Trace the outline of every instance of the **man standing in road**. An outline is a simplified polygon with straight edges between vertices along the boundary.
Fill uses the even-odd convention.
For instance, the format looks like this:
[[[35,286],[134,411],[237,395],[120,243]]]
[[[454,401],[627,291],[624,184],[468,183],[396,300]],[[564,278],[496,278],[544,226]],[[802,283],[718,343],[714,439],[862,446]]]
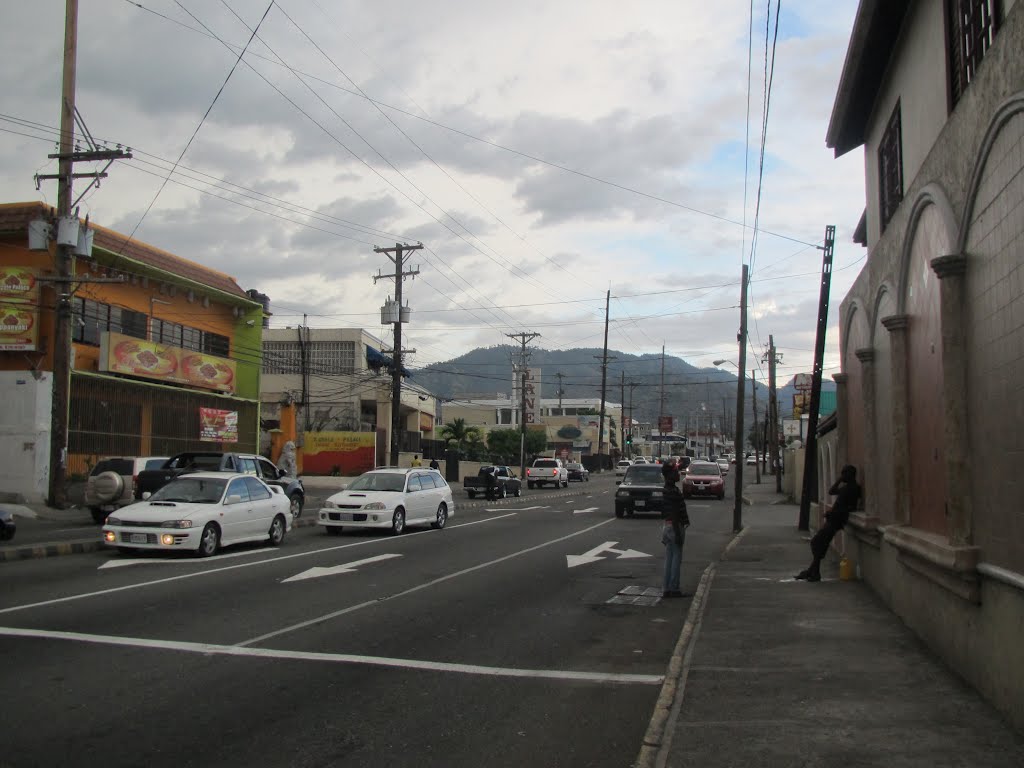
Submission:
[[[842,468],[840,477],[829,490],[829,494],[837,497],[825,517],[825,521],[821,528],[810,541],[813,559],[810,566],[795,576],[796,579],[817,582],[821,580],[820,563],[827,553],[832,539],[846,525],[850,513],[856,509],[861,493],[860,487],[856,481],[856,468],[850,464]]]
[[[662,466],[662,472],[665,484],[664,489],[664,501],[662,542],[665,546],[666,554],[663,583],[663,598],[685,597],[680,588],[680,572],[683,546],[685,539],[685,529],[690,525],[684,498],[677,484],[680,480],[680,471],[675,459],[671,459]]]

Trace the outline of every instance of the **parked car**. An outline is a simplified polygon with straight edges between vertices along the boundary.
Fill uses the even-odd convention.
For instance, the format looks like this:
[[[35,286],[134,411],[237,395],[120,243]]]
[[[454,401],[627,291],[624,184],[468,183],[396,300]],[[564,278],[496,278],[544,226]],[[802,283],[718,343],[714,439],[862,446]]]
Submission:
[[[266,541],[272,546],[280,545],[291,525],[289,502],[282,489],[270,486],[252,475],[207,472],[191,474],[172,480],[143,501],[127,506],[108,517],[103,527],[103,542],[123,552],[131,552],[137,549],[160,550],[193,550],[198,557],[212,556],[222,546],[245,542]]]
[[[180,453],[168,458],[159,468],[149,468],[139,473],[135,484],[135,499],[143,499],[146,493],[153,493],[174,478],[195,472],[214,471],[251,474],[257,476],[267,484],[281,488],[289,500],[292,517],[298,519],[304,506],[304,486],[299,478],[291,477],[261,455],[218,452],[193,452]]]
[[[0,540],[8,541],[14,538],[17,527],[13,513],[9,510],[4,510],[0,509]]]
[[[401,534],[410,525],[427,524],[436,529],[442,529],[455,510],[452,491],[439,471],[421,468],[397,468],[391,467],[372,470],[359,476],[344,490],[329,497],[319,512],[317,523],[330,534],[340,534],[344,527],[389,529],[395,535]]]
[[[746,458],[746,466],[756,466],[758,462],[757,463],[757,458],[756,454],[748,454]]]
[[[561,460],[553,458],[539,458],[534,461],[532,466],[526,470],[528,487],[531,489],[548,484],[558,487],[568,487],[568,474]]]
[[[714,462],[707,462],[697,461],[690,464],[683,479],[683,495],[685,499],[696,495],[713,496],[720,500],[724,498],[725,492],[724,479],[719,465]]]
[[[495,485],[494,495],[498,498],[505,498],[509,495],[517,497],[521,495],[522,482],[510,467],[498,465],[482,466],[477,475],[465,477],[463,484],[469,498],[473,499],[478,494],[486,494],[488,475],[492,475]]]
[[[620,460],[616,465],[615,470],[615,474],[616,478],[620,478],[624,476],[629,467],[632,466],[632,462],[629,460]]]
[[[566,465],[568,480],[570,481],[577,480],[575,481],[588,482],[589,480],[589,471],[582,464],[574,462]]]
[[[663,509],[665,483],[661,466],[653,464],[634,464],[627,469],[622,480],[618,485],[615,496],[615,515],[620,518],[626,515],[632,516],[637,512],[650,512],[660,514]]]
[[[87,478],[84,493],[85,505],[89,508],[93,521],[102,524],[109,514],[119,508],[134,503],[138,475],[144,471],[161,467],[168,457],[109,457],[100,459],[90,472]]]

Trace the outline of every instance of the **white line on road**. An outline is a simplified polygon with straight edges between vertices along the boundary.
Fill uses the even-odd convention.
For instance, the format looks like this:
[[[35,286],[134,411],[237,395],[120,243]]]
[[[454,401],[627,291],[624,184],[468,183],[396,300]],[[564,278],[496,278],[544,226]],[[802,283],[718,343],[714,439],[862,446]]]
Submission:
[[[665,680],[663,675],[624,674],[561,670],[521,669],[438,662],[347,654],[307,652],[125,637],[46,630],[0,627],[1,636],[71,641],[192,653],[268,659],[281,659],[356,664],[442,672],[452,672],[497,677],[552,679],[570,682],[659,685]]]
[[[93,597],[98,597],[125,591],[234,570],[303,557],[307,557],[349,548],[373,545],[394,544],[393,539],[389,537],[355,542],[311,551],[291,554],[248,563],[228,566],[127,585],[27,604],[0,609],[0,614],[4,614],[28,609],[53,605]],[[468,526],[495,521],[514,516],[515,512],[486,519],[449,526],[446,530],[457,530]],[[403,534],[406,538],[412,536],[441,533],[440,530],[431,529]]]
[[[364,559],[330,567],[315,567],[291,577],[282,580],[282,583],[291,582],[326,576],[356,572],[359,566],[366,565],[403,556],[394,552],[389,554],[383,554]]]
[[[467,574],[493,566],[509,560],[570,539],[594,530],[615,520],[611,518],[580,531],[527,548],[514,553],[449,574],[392,595],[387,599],[392,599],[405,596]],[[380,600],[371,600],[309,620],[302,622],[241,642],[238,646],[248,646],[294,631],[339,617],[370,606],[379,605]]]
[[[587,508],[574,510],[574,514],[582,514],[600,510],[598,507],[589,507]]]

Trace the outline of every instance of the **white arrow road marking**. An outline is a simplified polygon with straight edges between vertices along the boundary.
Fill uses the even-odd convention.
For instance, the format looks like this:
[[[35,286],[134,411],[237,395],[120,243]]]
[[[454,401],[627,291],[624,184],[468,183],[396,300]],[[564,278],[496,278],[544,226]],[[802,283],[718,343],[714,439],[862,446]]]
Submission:
[[[284,579],[283,583],[339,574],[355,572],[358,566],[403,556],[399,554],[384,554],[332,567],[315,567],[294,576]]]
[[[195,558],[181,557],[165,558],[161,557],[137,558],[114,557],[101,564],[97,569],[108,569],[136,565],[158,565],[171,564],[204,565],[225,559],[255,555],[273,553],[275,550],[265,549],[260,549],[232,553],[220,554],[210,558]]]
[[[579,510],[574,510],[574,514],[581,514],[596,511],[600,508],[597,507],[591,507]]]
[[[537,506],[532,506],[520,508],[516,508],[508,511],[516,512],[543,509],[547,509],[550,507],[546,505],[541,505]],[[486,509],[483,511],[492,512],[506,511],[506,508],[485,508]]]
[[[571,568],[581,565],[596,562],[604,559],[600,554],[605,552],[617,554],[617,559],[631,559],[649,557],[652,555],[631,549],[623,550],[614,549],[614,545],[618,542],[606,542],[580,555],[567,555],[567,566]]]

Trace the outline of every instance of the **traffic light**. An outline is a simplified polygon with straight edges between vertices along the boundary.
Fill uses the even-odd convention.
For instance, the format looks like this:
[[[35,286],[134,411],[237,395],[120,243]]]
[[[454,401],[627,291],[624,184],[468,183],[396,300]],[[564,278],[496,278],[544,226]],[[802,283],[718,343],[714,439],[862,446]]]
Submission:
[[[631,434],[626,435],[626,445],[632,445],[633,439]]]

